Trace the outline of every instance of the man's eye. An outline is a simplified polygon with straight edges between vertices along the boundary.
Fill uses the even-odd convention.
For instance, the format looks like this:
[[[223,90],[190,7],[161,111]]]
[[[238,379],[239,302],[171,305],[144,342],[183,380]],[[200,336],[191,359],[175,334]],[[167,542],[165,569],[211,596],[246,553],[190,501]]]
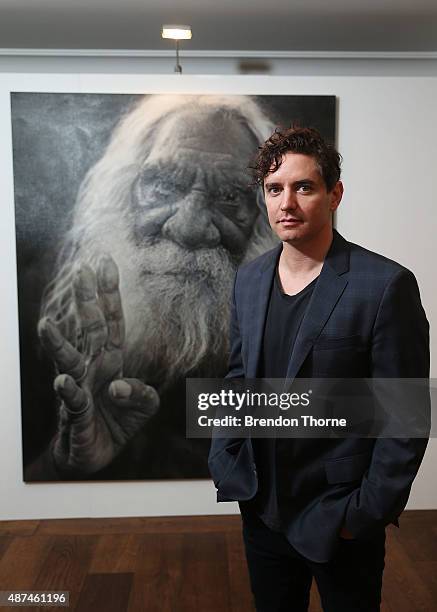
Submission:
[[[280,188],[278,187],[272,186],[274,187],[269,187],[267,191],[268,191],[269,194],[275,195],[279,193],[280,192]]]
[[[298,191],[302,193],[307,193],[311,191],[312,190],[311,185],[307,184],[302,184],[298,186]]]

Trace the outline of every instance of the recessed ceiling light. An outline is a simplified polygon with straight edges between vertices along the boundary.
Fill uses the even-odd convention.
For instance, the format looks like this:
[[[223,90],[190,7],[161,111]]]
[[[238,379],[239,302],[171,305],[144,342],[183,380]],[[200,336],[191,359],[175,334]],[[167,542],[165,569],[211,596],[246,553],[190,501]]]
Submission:
[[[191,39],[192,37],[191,27],[183,25],[163,25],[161,34],[163,39],[164,38],[178,40]]]

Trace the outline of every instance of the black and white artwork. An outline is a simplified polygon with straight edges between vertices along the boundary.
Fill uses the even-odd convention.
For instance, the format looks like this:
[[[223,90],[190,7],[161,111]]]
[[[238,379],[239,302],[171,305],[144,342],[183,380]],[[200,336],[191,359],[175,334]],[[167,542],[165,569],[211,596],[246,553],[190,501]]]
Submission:
[[[335,96],[160,95],[25,93],[11,93],[19,307],[23,454],[24,481],[206,478],[209,440],[187,439],[185,432],[185,377],[221,377],[227,372],[229,303],[235,269],[276,244],[267,222],[262,192],[252,189],[247,168],[260,143],[277,127],[296,123],[317,127],[330,141],[335,139]]]

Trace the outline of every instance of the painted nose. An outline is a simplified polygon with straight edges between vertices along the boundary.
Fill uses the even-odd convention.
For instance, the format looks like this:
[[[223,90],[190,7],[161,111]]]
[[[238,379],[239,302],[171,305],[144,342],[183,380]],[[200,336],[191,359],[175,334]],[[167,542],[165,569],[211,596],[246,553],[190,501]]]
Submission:
[[[184,247],[192,249],[214,247],[220,244],[221,238],[218,228],[214,225],[211,213],[207,205],[205,195],[201,192],[196,191],[190,194],[188,198],[180,204],[176,213],[166,221],[162,228],[162,232],[165,237],[175,242]]]

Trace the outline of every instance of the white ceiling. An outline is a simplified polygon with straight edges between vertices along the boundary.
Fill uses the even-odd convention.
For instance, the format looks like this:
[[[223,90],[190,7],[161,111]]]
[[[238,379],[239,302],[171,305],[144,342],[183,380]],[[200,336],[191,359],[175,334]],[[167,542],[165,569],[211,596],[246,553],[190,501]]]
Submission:
[[[160,28],[163,23],[190,24],[193,30],[193,39],[183,43],[183,49],[191,50],[272,51],[437,51],[437,0],[0,0],[0,48],[107,49],[165,50],[171,48],[171,42],[160,40]]]

